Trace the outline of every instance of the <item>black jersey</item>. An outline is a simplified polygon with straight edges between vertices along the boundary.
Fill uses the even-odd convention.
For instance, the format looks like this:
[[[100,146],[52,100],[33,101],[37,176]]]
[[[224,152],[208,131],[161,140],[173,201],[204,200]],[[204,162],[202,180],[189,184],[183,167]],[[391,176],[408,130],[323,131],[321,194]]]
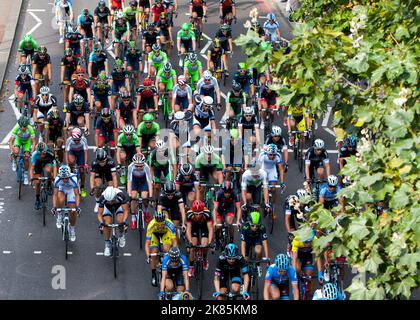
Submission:
[[[128,195],[124,192],[122,191],[117,194],[115,199],[115,203],[111,205],[104,197],[102,194],[98,201],[99,205],[99,208],[105,208],[114,213],[123,205],[129,203],[130,199]]]
[[[97,160],[94,160],[91,167],[91,172],[93,172],[99,174],[104,174],[109,173],[116,172],[116,166],[115,162],[112,157],[108,156],[106,160],[106,162],[104,166],[100,165]]]

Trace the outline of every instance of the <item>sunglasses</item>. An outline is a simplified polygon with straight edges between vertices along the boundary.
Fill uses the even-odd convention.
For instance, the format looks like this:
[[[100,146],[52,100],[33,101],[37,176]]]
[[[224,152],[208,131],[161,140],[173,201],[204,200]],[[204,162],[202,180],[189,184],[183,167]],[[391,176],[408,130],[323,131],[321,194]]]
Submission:
[[[41,94],[41,96],[45,97],[49,96],[49,94]]]
[[[135,167],[138,168],[142,168],[145,166],[141,164],[135,164]]]
[[[73,137],[73,141],[76,142],[80,142],[81,139],[74,139]]]
[[[146,126],[147,124],[151,124],[153,122],[149,121],[145,121]]]
[[[246,115],[244,116],[246,117],[251,117],[253,116],[248,114]]]

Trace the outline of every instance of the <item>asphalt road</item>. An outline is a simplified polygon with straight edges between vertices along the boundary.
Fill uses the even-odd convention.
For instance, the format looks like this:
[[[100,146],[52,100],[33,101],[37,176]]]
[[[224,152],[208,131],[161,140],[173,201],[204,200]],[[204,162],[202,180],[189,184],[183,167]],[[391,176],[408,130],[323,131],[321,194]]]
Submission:
[[[77,224],[77,241],[69,246],[72,253],[67,262],[64,257],[64,245],[61,240],[61,232],[55,228],[55,221],[52,216],[48,216],[46,228],[42,226],[41,213],[33,211],[34,192],[26,185],[22,200],[17,200],[17,184],[8,160],[7,140],[0,145],[0,299],[156,299],[158,290],[150,285],[150,271],[145,259],[144,251],[139,250],[137,232],[128,232],[127,245],[122,251],[118,266],[118,280],[113,279],[111,260],[100,255],[103,251],[103,238],[99,233],[97,220],[93,210],[95,200],[88,196],[82,203],[82,215]],[[58,31],[52,27],[53,17],[52,4],[41,0],[30,0],[30,7],[27,0],[24,6],[17,33],[20,38],[30,30],[39,44],[46,45],[51,56],[53,67],[53,80],[52,91],[62,103],[62,93],[59,88],[59,62],[63,54],[63,46],[58,43]],[[237,13],[238,23],[232,27],[234,36],[244,31],[243,23],[249,19],[249,11],[254,7],[259,7],[260,16],[265,16],[270,10],[266,1],[260,0],[256,2],[247,0],[239,3]],[[286,178],[287,190],[276,205],[281,208],[286,196],[296,191],[301,185],[303,178],[291,156]],[[269,237],[270,258],[281,252],[286,252],[286,235],[283,222],[283,215],[279,212],[280,220],[273,235]],[[0,118],[0,141],[4,140],[16,122],[16,115],[8,104],[5,111]],[[213,2],[209,5],[208,19],[203,32],[212,39],[218,27],[218,10],[217,3]],[[317,136],[325,140],[327,149],[335,150],[334,137],[326,130],[331,121],[319,119]],[[203,297],[209,300],[214,289],[212,283],[217,254],[210,256],[210,268],[205,276],[204,293]],[[64,266],[66,274],[65,290],[57,290],[52,287],[53,271],[54,266]],[[179,30],[179,26],[188,19],[184,12],[188,12],[186,1],[182,1],[178,10],[179,15],[175,22],[174,32]],[[230,61],[231,73],[236,70],[232,67],[245,58],[237,47],[234,56]],[[11,93],[17,65],[10,64],[5,77],[11,81]],[[282,32],[286,38],[290,38],[290,26],[281,17]],[[72,0],[78,14],[87,3],[80,0]],[[333,172],[337,172],[336,161],[336,153],[330,153],[330,160],[332,164]],[[88,7],[93,11],[97,1],[88,1]],[[171,61],[176,66],[178,60],[172,54]],[[94,158],[92,149],[89,154],[89,163]],[[90,146],[95,146],[91,136],[89,142]],[[12,52],[16,53],[17,38]],[[222,87],[224,93],[228,93],[228,88]],[[217,114],[219,120],[223,110]],[[324,128],[320,122],[326,122]],[[240,238],[237,234],[236,241]],[[280,13],[276,11],[278,18]]]

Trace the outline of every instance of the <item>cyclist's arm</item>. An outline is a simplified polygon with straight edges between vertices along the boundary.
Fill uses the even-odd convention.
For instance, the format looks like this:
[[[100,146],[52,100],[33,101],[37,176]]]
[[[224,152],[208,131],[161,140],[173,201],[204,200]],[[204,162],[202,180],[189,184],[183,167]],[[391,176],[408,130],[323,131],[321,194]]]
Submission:
[[[162,270],[162,277],[160,283],[160,291],[163,292],[164,292],[167,278],[167,271]]]
[[[80,205],[80,196],[79,189],[77,188],[72,189],[74,190],[75,198],[76,202],[76,206],[79,207]]]

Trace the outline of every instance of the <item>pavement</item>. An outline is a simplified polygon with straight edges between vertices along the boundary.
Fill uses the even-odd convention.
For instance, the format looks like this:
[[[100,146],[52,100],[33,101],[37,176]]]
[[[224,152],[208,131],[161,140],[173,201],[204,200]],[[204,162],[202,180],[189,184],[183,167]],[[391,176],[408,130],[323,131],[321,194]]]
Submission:
[[[77,241],[70,244],[71,254],[67,262],[64,257],[64,247],[60,232],[55,226],[55,220],[50,214],[47,218],[47,225],[43,228],[41,213],[33,210],[34,194],[29,186],[25,186],[22,200],[17,200],[17,187],[15,175],[11,170],[8,158],[7,135],[16,122],[16,114],[13,110],[12,105],[7,102],[6,111],[0,114],[0,299],[156,299],[159,290],[150,285],[150,270],[143,250],[139,249],[137,232],[128,231],[126,248],[122,249],[118,265],[118,280],[113,278],[112,260],[102,257],[104,242],[98,231],[98,222],[93,212],[94,200],[88,196],[82,203],[82,214],[77,223]],[[62,93],[58,85],[59,81],[58,65],[63,53],[63,45],[58,45],[58,33],[53,24],[52,4],[43,0],[31,0],[30,5],[23,9],[17,27],[15,39],[19,39],[27,32],[31,31],[39,44],[46,45],[51,56],[53,67],[52,91],[59,98],[59,105],[62,105]],[[279,219],[273,234],[269,236],[269,254],[272,260],[275,255],[286,250],[287,240],[281,210],[285,197],[295,192],[301,185],[304,179],[291,155],[289,162],[289,170],[286,177],[287,190],[284,195],[278,196],[277,206]],[[254,6],[260,10],[260,20],[262,24],[268,12],[274,11],[279,18],[284,38],[291,39],[290,23],[285,19],[280,19],[281,11],[273,5],[273,1],[261,0],[256,1],[244,0],[238,4],[237,23],[233,25],[234,38],[244,31],[243,25],[249,18],[249,12]],[[327,113],[323,119],[318,120],[319,129],[317,135],[325,141],[330,154],[333,172],[337,173],[334,137],[329,132],[331,121]],[[208,38],[213,38],[218,26],[218,2],[209,3],[208,19],[204,31]],[[204,299],[210,299],[213,291],[213,273],[217,259],[217,253],[209,256],[210,267],[204,278]],[[12,51],[5,78],[9,82],[11,92],[15,73],[16,67],[14,60],[16,51]],[[179,30],[180,25],[188,20],[186,1],[179,6],[179,15],[175,22],[175,31]],[[230,61],[231,74],[236,70],[236,64],[245,59],[239,48],[235,48],[233,57]],[[65,274],[64,289],[56,288],[53,283],[58,269],[62,268]],[[78,14],[85,5],[82,0],[72,0]],[[176,53],[172,53],[171,58],[173,65],[177,65]],[[91,1],[88,6],[92,11],[97,1]],[[226,87],[222,86],[221,91],[227,94],[230,84]],[[192,279],[191,284],[194,295],[196,283]],[[89,155],[89,164],[94,157],[91,149]],[[89,137],[89,145],[94,146],[93,138]],[[215,115],[220,120],[223,109]],[[350,282],[350,271],[346,278],[346,284]],[[264,282],[260,278],[260,291]],[[276,121],[280,126],[282,122],[277,117]],[[235,238],[238,244],[239,234]]]

